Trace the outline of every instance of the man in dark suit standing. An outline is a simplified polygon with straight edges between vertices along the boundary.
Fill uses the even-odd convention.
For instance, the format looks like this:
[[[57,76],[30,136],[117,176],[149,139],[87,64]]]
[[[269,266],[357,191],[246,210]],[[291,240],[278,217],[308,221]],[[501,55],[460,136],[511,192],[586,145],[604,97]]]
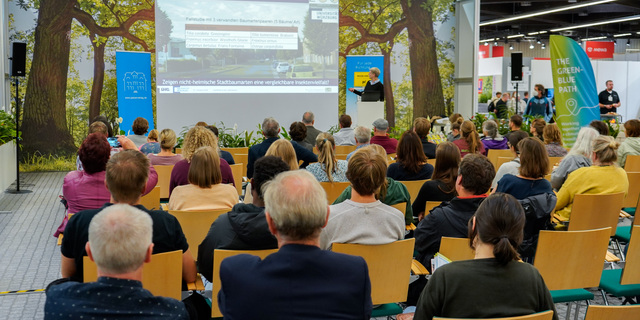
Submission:
[[[329,213],[325,192],[315,178],[308,172],[301,170],[280,173],[273,181],[266,185],[264,194],[266,218],[270,230],[278,240],[279,251],[262,260],[257,257],[249,255],[241,255],[228,258],[223,261],[220,268],[221,288],[218,297],[220,309],[226,319],[369,319],[372,307],[370,282],[366,263],[363,258],[320,250],[319,245],[319,236],[322,229],[326,225]]]

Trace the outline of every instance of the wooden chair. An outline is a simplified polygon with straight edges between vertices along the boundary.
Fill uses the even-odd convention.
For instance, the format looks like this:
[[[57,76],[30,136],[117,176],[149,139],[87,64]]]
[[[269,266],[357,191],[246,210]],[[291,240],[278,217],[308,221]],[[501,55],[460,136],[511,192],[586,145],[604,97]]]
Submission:
[[[175,148],[175,153],[178,154],[182,154],[182,148]]]
[[[435,168],[436,160],[437,159],[429,159],[428,158],[427,163],[430,164]]]
[[[149,210],[159,210],[161,209],[160,205],[160,201],[161,187],[157,186],[152,190],[152,191],[145,195],[141,197],[140,201],[139,203]]]
[[[594,299],[594,294],[582,288],[596,287],[599,283],[612,229],[608,227],[594,230],[576,231],[540,231],[534,265],[538,269],[551,293],[554,303],[586,301]],[[567,306],[566,320],[570,317],[571,306]],[[576,302],[576,313],[579,313],[580,304]]]
[[[640,319],[640,305],[628,306],[607,306],[593,305],[588,307],[585,317],[585,320],[619,320]]]
[[[348,155],[349,154],[336,154],[335,156],[337,160],[346,160],[346,159]]]
[[[406,212],[407,203],[405,202],[401,202],[390,206],[402,212],[404,217],[404,213]]]
[[[198,256],[198,248],[206,236],[212,224],[221,214],[229,212],[232,208],[226,208],[224,209],[202,211],[190,211],[170,210],[168,213],[176,217],[180,224],[184,233],[195,260]]]
[[[170,165],[164,166],[159,165],[154,167],[158,175],[158,182],[157,184],[160,188],[160,198],[163,199],[169,198],[170,180],[172,171],[174,166]]]
[[[627,172],[629,184],[627,195],[624,200],[622,207],[627,208],[631,207],[634,208],[637,206],[640,193],[640,172]]]
[[[356,150],[356,146],[335,146],[335,150],[334,150],[336,154],[348,154]]]
[[[549,169],[548,174],[550,174],[552,172],[554,165],[560,163],[560,161],[564,158],[562,157],[549,157]]]
[[[635,225],[632,232],[633,236],[629,242],[624,269],[611,269],[603,270],[602,273],[599,286],[604,300],[608,306],[608,303],[605,291],[617,297],[628,297],[625,301],[632,300],[630,297],[636,297],[640,296],[640,225]],[[639,317],[634,318],[632,317],[626,319],[640,319]],[[640,302],[635,300],[634,304]]]
[[[628,155],[625,161],[625,165],[624,169],[628,172],[640,172],[640,155]]]
[[[521,316],[510,317],[496,318],[485,318],[481,320],[549,320],[553,319],[554,313],[552,309],[547,311],[541,312],[529,315]],[[433,317],[434,320],[438,319],[443,320],[465,320],[460,318],[453,318]]]
[[[425,212],[424,214],[425,216],[429,214],[432,209],[440,205],[443,202],[437,201],[427,201],[425,207]]]
[[[238,154],[248,154],[248,147],[236,147],[234,148],[220,148],[221,150],[229,152],[234,158],[234,160],[236,160],[235,155]],[[237,164],[237,161],[236,162]]]
[[[410,199],[413,201],[416,199],[419,192],[424,183],[430,179],[425,179],[427,180],[404,181],[397,181],[399,182],[406,186],[408,190],[410,195]]]
[[[234,180],[235,186],[239,196],[243,195],[242,194],[242,183],[243,177],[242,173],[244,167],[246,170],[246,165],[242,163],[237,163],[233,165],[230,165],[232,173]]]
[[[406,301],[407,296],[412,264],[415,238],[396,241],[392,243],[381,245],[372,245],[350,244],[334,243],[331,251],[363,257],[367,263],[371,284],[371,297],[373,305],[382,304],[384,305],[374,309],[370,318],[383,317],[397,314],[402,312],[402,308],[395,303]]]
[[[242,163],[243,164],[241,177],[247,177],[247,170],[248,158],[248,154],[234,154],[234,159],[237,164],[240,163]]]
[[[143,287],[155,295],[181,300],[182,280],[182,251],[176,249],[176,251],[154,254],[152,255],[151,262],[143,265],[142,280]],[[83,274],[84,282],[93,282],[97,280],[97,267],[95,262],[91,261],[87,255],[83,259]]]
[[[220,313],[217,297],[221,287],[220,272],[220,265],[223,260],[228,257],[237,255],[242,254],[248,254],[260,257],[262,259],[273,253],[277,252],[277,249],[263,250],[230,250],[216,249],[214,252],[213,264],[212,283],[212,292],[211,307],[212,311],[211,318],[218,318],[224,316]]]
[[[498,157],[497,160],[497,166],[496,170],[505,163],[512,161],[515,158],[513,157]]]
[[[487,157],[494,166],[496,172],[499,167],[498,162],[498,158],[501,157],[509,157],[512,159],[514,158],[513,151],[512,153],[510,149],[502,149],[504,150],[496,149],[490,149],[489,148]]]
[[[475,250],[471,249],[469,245],[469,238],[462,238],[442,237],[441,240],[440,247],[438,252],[445,256],[447,258],[452,261],[466,260],[470,260],[475,258]]]
[[[611,236],[614,236],[618,222],[620,209],[622,205],[624,197],[624,192],[612,194],[579,194],[575,196],[572,206],[568,230],[573,231],[596,229],[607,227],[611,228]]]
[[[544,178],[550,182],[551,182],[551,174],[546,174]]]
[[[350,182],[320,182],[321,185],[327,194],[327,199],[329,204],[333,204],[333,203],[342,193],[350,184]]]

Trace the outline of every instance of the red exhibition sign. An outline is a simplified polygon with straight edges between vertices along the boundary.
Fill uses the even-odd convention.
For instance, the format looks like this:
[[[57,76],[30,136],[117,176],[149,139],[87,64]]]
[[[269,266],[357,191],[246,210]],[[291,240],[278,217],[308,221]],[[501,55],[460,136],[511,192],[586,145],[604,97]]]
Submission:
[[[481,45],[479,46],[478,57],[480,59],[488,58],[490,57],[489,52],[490,47],[488,46]]]
[[[613,55],[615,48],[614,42],[608,41],[585,41],[585,50],[589,58],[594,59],[600,59],[613,58]]]
[[[503,57],[504,55],[504,46],[493,46],[492,49],[492,57]]]

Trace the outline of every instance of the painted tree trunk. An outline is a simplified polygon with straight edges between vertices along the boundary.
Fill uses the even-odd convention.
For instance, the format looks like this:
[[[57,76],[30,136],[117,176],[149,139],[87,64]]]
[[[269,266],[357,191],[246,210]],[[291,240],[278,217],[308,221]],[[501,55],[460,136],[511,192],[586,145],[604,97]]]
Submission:
[[[385,103],[386,117],[390,127],[395,127],[395,103],[391,79],[391,60],[391,55],[392,47],[387,50],[381,48],[381,52],[383,55],[384,60],[383,64],[384,72],[383,78]]]
[[[90,121],[99,115],[100,115],[101,98],[104,85],[105,65],[104,59],[106,43],[101,44],[94,44],[94,74],[91,93],[89,107],[89,117]]]

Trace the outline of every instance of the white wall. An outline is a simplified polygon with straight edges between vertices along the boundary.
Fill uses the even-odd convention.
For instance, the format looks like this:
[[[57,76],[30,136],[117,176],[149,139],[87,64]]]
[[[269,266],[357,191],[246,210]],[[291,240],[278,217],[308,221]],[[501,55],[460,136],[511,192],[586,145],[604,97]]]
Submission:
[[[16,179],[16,150],[14,141],[7,143],[0,146],[0,193],[7,189]]]
[[[531,71],[532,71],[530,84],[529,88],[530,96],[533,96],[533,87],[537,84],[542,84],[546,88],[553,88],[553,80],[551,70],[551,60],[531,60]]]

